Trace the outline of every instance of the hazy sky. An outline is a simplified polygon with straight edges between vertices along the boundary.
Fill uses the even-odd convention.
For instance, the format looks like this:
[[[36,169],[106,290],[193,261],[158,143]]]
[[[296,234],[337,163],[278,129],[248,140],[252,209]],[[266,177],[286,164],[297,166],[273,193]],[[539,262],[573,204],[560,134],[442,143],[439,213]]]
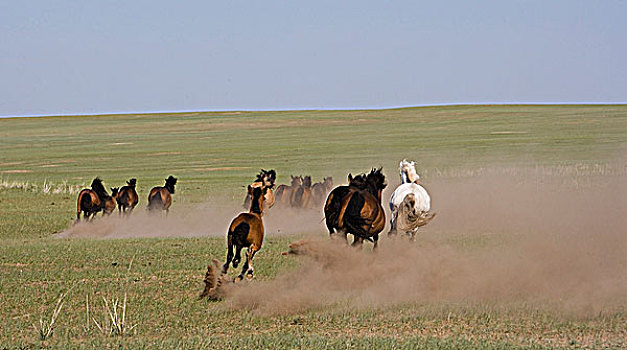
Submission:
[[[0,4],[0,115],[42,115],[124,112],[253,109],[356,108],[491,102],[627,102],[627,1],[588,0],[404,1],[279,1],[233,0],[211,1],[36,1],[2,0]]]

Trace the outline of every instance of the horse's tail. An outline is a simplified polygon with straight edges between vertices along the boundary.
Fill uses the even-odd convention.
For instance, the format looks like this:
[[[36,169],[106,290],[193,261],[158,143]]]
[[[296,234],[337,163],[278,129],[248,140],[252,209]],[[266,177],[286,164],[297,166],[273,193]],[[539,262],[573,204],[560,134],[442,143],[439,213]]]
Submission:
[[[235,241],[239,241],[243,239],[245,241],[250,231],[250,225],[246,222],[241,222],[231,231],[228,234],[233,237],[238,237]]]
[[[365,203],[365,199],[363,195],[358,192],[354,192],[350,197],[340,213],[338,220],[339,227],[345,227],[346,231],[355,235],[367,238],[367,233],[364,228],[368,223],[366,219],[361,216],[361,211]]]
[[[95,203],[93,203],[89,190],[84,190],[79,193],[79,195],[77,203],[77,219],[81,218],[80,217],[80,213],[83,211],[87,211],[91,212]]]
[[[156,209],[160,209],[164,207],[160,191],[156,191],[154,195],[151,197],[149,199],[148,209],[151,210]]]
[[[125,205],[123,206],[129,205],[130,197],[129,190],[125,190],[123,191],[122,191],[117,202],[120,204]]]
[[[302,207],[303,205],[302,200],[303,202],[304,189],[303,187],[299,187],[294,195],[293,201],[291,204],[296,207]]]

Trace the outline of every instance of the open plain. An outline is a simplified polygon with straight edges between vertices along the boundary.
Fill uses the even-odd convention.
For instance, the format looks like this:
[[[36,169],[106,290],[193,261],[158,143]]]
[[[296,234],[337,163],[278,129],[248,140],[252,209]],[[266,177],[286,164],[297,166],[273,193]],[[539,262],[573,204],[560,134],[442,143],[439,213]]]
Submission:
[[[343,111],[227,112],[49,117],[0,119],[0,349],[77,348],[204,348],[347,349],[370,348],[411,349],[429,348],[462,349],[626,348],[627,340],[627,105],[488,105]],[[277,184],[289,183],[290,175],[311,175],[315,182],[332,175],[335,185],[345,184],[347,173],[358,174],[382,166],[389,183],[383,197],[384,208],[399,180],[397,163],[404,158],[415,160],[423,184],[430,192],[437,218],[421,229],[415,244],[383,237],[375,254],[367,241],[361,252],[329,242],[321,210],[286,210],[272,207],[265,215],[266,241],[255,259],[255,280],[245,281],[222,301],[198,301],[207,264],[214,258],[223,261],[226,253],[225,236],[229,221],[242,209],[246,188],[261,168],[277,170]],[[122,186],[129,178],[136,178],[140,202],[129,219],[114,215],[75,225],[77,193],[98,175],[108,188]],[[162,185],[168,175],[179,177],[169,216],[149,215],[145,210],[149,188]],[[290,243],[301,240],[309,243],[308,255],[282,255]],[[58,310],[51,334],[40,334]]]

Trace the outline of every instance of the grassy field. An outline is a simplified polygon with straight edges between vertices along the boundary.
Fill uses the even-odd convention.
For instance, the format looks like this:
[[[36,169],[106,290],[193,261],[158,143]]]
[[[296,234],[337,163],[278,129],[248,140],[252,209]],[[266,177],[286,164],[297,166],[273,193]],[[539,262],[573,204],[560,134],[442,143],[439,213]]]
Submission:
[[[316,182],[331,174],[339,185],[348,172],[363,172],[380,165],[394,179],[400,158],[418,159],[419,171],[425,181],[470,176],[487,167],[543,169],[553,173],[595,174],[601,176],[624,174],[624,164],[619,162],[627,147],[627,105],[609,106],[460,106],[358,111],[322,111],[199,113],[0,119],[0,270],[0,349],[35,348],[274,348],[278,349],[327,348],[457,349],[461,348],[510,349],[627,347],[627,315],[624,308],[582,317],[571,317],[524,305],[504,309],[492,304],[435,304],[415,302],[384,306],[358,307],[348,302],[294,313],[267,315],[250,310],[236,310],[221,302],[197,301],[207,263],[213,257],[224,258],[224,239],[215,237],[132,239],[57,239],[53,235],[69,227],[75,215],[76,189],[89,184],[98,175],[108,187],[119,186],[132,176],[137,178],[142,207],[148,190],[172,173],[180,179],[174,199],[173,214],[198,203],[215,202],[227,207],[242,203],[244,188],[261,168],[278,170],[278,183],[289,183],[289,174],[311,174]],[[299,259],[279,255],[291,242],[306,235],[299,233],[269,237],[256,259],[256,279],[265,282],[299,266]],[[127,327],[136,326],[121,335],[111,335],[97,327],[94,318],[103,328],[109,316],[103,300],[123,299],[127,295]],[[42,341],[38,330],[40,319],[49,321],[61,293],[64,301],[52,335]],[[461,238],[457,243],[461,246],[473,245]]]

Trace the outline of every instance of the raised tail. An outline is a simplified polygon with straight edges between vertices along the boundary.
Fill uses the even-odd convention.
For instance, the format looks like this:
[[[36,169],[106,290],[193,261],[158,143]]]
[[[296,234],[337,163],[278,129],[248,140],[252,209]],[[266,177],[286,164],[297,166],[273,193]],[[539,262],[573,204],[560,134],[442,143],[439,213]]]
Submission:
[[[149,198],[149,202],[148,207],[149,210],[159,209],[163,209],[164,205],[161,197],[161,193],[157,191],[153,196]]]

